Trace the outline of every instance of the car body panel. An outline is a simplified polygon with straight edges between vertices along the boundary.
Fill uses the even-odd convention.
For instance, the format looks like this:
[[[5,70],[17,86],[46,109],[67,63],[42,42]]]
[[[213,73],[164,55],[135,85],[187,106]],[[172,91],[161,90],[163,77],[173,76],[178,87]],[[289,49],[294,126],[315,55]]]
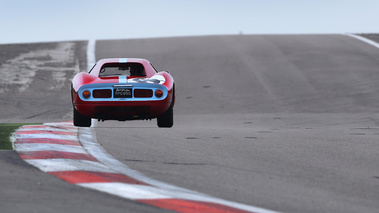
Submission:
[[[74,108],[81,114],[88,117],[103,120],[120,120],[149,119],[156,118],[166,112],[169,107],[173,107],[175,98],[174,85],[174,80],[170,74],[165,71],[157,72],[150,62],[144,59],[130,58],[114,58],[110,59],[103,59],[97,62],[95,66],[88,72],[79,73],[73,78],[71,86],[72,103]],[[99,77],[106,68],[110,67],[118,72],[123,73],[124,71],[122,67],[117,67],[118,65],[123,66],[128,64],[131,65],[135,64],[143,66],[145,74],[139,75],[121,75],[118,73],[115,75]],[[132,73],[129,67],[125,71]],[[156,92],[163,96],[157,97]],[[89,93],[89,97],[84,97]]]

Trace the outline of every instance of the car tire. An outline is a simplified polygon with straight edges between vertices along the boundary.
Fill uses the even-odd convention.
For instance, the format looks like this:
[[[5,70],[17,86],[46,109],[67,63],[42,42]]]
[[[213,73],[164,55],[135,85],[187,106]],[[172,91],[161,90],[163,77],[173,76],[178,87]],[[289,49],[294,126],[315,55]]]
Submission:
[[[91,118],[83,115],[78,112],[75,108],[74,106],[73,111],[74,125],[80,127],[90,127],[91,125]]]
[[[173,125],[173,105],[171,105],[167,111],[163,114],[158,117],[157,120],[158,127],[163,128],[171,128]]]

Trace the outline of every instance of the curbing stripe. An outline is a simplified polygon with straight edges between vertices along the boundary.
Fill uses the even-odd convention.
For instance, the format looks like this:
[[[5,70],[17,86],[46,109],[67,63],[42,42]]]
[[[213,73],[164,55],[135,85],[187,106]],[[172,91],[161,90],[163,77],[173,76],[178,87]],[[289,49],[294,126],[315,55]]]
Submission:
[[[46,134],[63,135],[69,135],[73,136],[77,134],[76,132],[68,131],[64,131],[48,130],[21,130],[23,131],[19,131],[18,134]]]
[[[63,159],[25,159],[25,161],[34,166],[45,172],[69,171],[92,171],[101,172],[118,173],[106,166],[98,162],[94,161],[83,160]]]
[[[36,143],[32,144],[24,143],[22,144],[15,144],[14,147],[19,151],[58,151],[76,153],[80,153],[87,154],[83,147],[79,146],[66,145],[62,144],[56,144]]]
[[[158,207],[175,211],[180,212],[190,213],[195,212],[219,213],[227,212],[240,213],[246,213],[249,211],[246,211],[222,205],[216,203],[212,203],[196,201],[185,200],[175,199],[164,199],[154,200],[150,199],[152,200],[137,200],[140,202]]]
[[[172,198],[172,197],[168,195],[161,190],[157,189],[156,187],[150,186],[139,185],[131,184],[119,183],[116,182],[112,183],[82,183],[77,185],[79,185],[88,188],[94,189],[128,199],[136,200],[137,199],[159,199]]]
[[[63,171],[59,172],[49,172],[49,173],[70,183],[76,184],[81,183],[95,183],[116,182],[132,184],[136,184],[147,185],[147,184],[137,180],[129,177],[122,174],[112,173],[101,172],[85,171]]]
[[[61,144],[75,146],[81,146],[80,142],[78,141],[68,140],[60,139],[42,138],[17,138],[15,142],[14,141],[15,146],[17,144],[22,144],[26,143],[33,144],[43,143],[52,144]]]
[[[56,139],[61,139],[66,140],[77,141],[77,136],[71,135],[64,135],[46,134],[19,134],[17,131],[16,133],[16,139],[21,138],[38,138],[45,139],[43,138]]]
[[[83,160],[96,161],[96,160],[92,155],[80,153],[66,152],[51,150],[46,150],[44,151],[22,151],[18,152],[19,156],[23,159],[29,159],[27,160],[36,159],[68,159]]]
[[[20,131],[31,131],[40,130],[55,131],[72,132],[73,132],[77,133],[77,129],[73,128],[73,129],[66,128],[62,129],[64,128],[59,128],[51,126],[35,126],[37,127],[31,126],[24,126],[17,130]]]

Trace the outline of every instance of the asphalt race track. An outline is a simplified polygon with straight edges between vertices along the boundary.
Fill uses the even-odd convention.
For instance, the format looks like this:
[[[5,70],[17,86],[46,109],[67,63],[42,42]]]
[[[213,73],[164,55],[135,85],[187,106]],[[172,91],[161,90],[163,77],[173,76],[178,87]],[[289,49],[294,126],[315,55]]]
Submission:
[[[174,128],[160,129],[156,127],[156,121],[99,122],[95,128],[97,140],[110,154],[128,166],[154,179],[228,200],[281,212],[379,212],[379,206],[379,83],[379,48],[346,35],[238,35],[234,36],[216,36],[96,41],[96,59],[112,57],[139,57],[148,59],[159,70],[168,70],[176,80],[177,97],[174,112]],[[86,41],[53,43],[0,45],[0,74],[7,77],[0,79],[1,123],[66,121],[72,119],[69,89],[70,80],[75,73],[86,69]],[[38,170],[22,161],[14,151],[0,151],[0,208],[6,212],[153,212],[164,210],[72,185]],[[8,70],[21,71],[28,77],[5,74]],[[377,35],[365,35],[370,38],[379,41]]]

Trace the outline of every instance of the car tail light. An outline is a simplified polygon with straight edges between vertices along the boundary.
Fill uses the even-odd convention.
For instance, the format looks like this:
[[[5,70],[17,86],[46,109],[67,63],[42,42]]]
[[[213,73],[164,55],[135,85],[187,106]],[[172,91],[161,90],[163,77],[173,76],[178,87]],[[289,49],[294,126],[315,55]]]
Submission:
[[[158,98],[162,97],[164,93],[163,92],[162,90],[158,89],[155,91],[155,96]]]
[[[93,97],[96,98],[111,98],[112,96],[112,90],[108,89],[103,89],[99,90],[93,90]]]
[[[82,94],[85,99],[86,99],[90,98],[91,94],[91,92],[89,90],[85,90],[85,92],[84,90]]]
[[[153,96],[153,91],[150,89],[134,89],[134,97],[137,98],[149,98]]]

